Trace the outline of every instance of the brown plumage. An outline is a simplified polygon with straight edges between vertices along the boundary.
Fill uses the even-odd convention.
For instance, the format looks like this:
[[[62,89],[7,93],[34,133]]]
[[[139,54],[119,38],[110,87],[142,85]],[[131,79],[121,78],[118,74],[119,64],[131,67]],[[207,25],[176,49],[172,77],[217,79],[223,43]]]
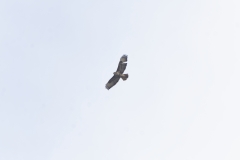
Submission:
[[[125,81],[129,77],[128,74],[123,74],[124,70],[125,71],[127,65],[128,64],[123,62],[127,62],[127,57],[128,59],[127,55],[123,55],[120,59],[118,66],[117,71],[113,73],[114,75],[108,82],[105,87],[109,90],[111,88],[118,82],[120,78]]]

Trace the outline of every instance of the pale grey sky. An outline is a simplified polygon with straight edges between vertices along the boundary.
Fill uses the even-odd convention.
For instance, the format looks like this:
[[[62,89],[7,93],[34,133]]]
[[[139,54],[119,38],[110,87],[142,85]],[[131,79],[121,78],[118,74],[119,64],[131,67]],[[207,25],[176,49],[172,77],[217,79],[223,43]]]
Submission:
[[[0,160],[177,160],[240,160],[240,83],[240,2],[236,0],[159,1],[149,0],[98,1],[94,0],[87,1],[71,0],[67,1],[45,0],[0,0],[0,156]],[[117,68],[118,61],[123,54],[127,54],[129,59],[126,71],[129,75],[129,79],[125,82],[121,81],[109,91],[105,89],[105,85]]]

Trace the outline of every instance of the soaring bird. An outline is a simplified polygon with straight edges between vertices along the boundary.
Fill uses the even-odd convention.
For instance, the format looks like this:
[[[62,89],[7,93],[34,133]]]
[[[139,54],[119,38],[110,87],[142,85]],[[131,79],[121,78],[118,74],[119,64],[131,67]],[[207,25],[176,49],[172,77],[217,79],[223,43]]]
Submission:
[[[107,82],[106,86],[106,90],[107,88],[108,90],[114,86],[119,80],[121,78],[125,81],[129,77],[128,74],[123,74],[124,70],[125,71],[127,65],[128,64],[123,62],[127,62],[127,57],[128,57],[127,55],[123,55],[120,59],[118,66],[117,71],[113,73],[115,75]]]

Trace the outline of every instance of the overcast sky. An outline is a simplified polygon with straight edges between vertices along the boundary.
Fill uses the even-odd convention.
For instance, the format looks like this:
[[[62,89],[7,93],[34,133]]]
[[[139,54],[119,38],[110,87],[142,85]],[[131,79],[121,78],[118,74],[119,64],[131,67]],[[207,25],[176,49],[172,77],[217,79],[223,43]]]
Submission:
[[[0,0],[0,160],[7,160],[240,160],[240,32],[240,0],[200,0],[196,1],[188,0],[127,0],[117,1],[103,0],[99,1],[95,0]],[[105,85],[112,76],[117,67],[120,57],[124,54],[128,54],[128,65],[125,73],[129,73],[129,79],[125,81],[120,80],[117,85],[109,90],[105,90]]]

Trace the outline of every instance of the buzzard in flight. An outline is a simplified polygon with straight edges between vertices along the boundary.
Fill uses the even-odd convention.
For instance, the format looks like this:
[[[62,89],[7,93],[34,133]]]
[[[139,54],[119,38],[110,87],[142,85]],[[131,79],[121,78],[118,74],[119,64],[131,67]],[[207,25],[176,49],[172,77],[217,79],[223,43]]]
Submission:
[[[119,80],[121,77],[124,81],[127,80],[128,76],[128,74],[123,74],[124,70],[126,69],[127,63],[123,63],[126,62],[127,62],[127,55],[123,55],[120,59],[120,61],[118,65],[117,71],[113,73],[114,75],[108,82],[106,85],[106,89],[108,89],[108,90],[116,84]]]

